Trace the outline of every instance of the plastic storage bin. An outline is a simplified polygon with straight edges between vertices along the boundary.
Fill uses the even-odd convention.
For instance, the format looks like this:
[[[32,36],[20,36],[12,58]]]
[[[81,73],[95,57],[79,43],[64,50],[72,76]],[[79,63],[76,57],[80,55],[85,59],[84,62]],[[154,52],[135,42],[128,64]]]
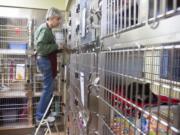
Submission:
[[[9,46],[8,45],[9,49],[19,49],[26,50],[27,48],[27,43],[10,43],[8,44]]]

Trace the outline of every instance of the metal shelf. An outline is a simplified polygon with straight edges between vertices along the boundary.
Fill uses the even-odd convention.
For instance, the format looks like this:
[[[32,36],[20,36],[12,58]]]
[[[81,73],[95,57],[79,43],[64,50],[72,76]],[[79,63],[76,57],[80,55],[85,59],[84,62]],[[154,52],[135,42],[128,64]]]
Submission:
[[[27,95],[27,91],[20,91],[16,90],[18,91],[15,90],[11,91],[13,90],[8,90],[6,91],[0,91],[0,98],[20,98],[27,97],[26,93]]]
[[[10,49],[0,49],[0,55],[26,55],[26,50],[18,49],[12,49],[14,50]]]
[[[10,123],[6,125],[0,126],[0,131],[8,130],[12,129],[16,129],[29,128],[33,128],[34,126],[27,123],[29,122],[17,122],[15,123]]]

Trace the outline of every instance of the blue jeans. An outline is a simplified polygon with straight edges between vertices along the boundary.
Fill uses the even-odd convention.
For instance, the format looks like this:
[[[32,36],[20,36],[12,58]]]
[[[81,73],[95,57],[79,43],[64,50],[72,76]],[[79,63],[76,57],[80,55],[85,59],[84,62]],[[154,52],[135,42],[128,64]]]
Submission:
[[[43,91],[38,104],[36,112],[36,120],[40,121],[43,116],[48,105],[53,93],[53,89],[54,81],[52,74],[52,70],[50,60],[48,58],[44,57],[41,57],[37,59],[37,65],[39,69],[43,76]]]

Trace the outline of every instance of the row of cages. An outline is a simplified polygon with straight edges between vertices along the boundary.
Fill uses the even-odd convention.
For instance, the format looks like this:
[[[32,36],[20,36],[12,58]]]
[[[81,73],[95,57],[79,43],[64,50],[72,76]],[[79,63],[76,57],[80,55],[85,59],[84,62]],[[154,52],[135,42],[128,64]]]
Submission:
[[[79,46],[87,46],[93,42],[99,37],[105,42],[104,44],[104,48],[109,47],[117,48],[121,45],[118,44],[125,44],[130,45],[135,39],[138,43],[147,44],[147,41],[143,40],[147,39],[154,42],[162,43],[161,39],[162,40],[167,39],[166,36],[170,36],[172,32],[173,33],[178,32],[178,29],[174,29],[172,26],[178,27],[180,3],[178,0],[145,0],[147,1],[141,0],[100,0],[96,1],[94,0],[90,1],[80,0],[73,0],[73,1],[67,16],[67,44],[73,48],[77,48]],[[170,37],[170,41],[167,40],[168,44],[170,42],[176,42],[178,39],[174,37]],[[111,36],[113,45],[113,46],[108,45],[109,42],[105,43]],[[156,40],[154,35],[157,35],[161,40]],[[166,33],[164,33],[164,27],[168,27]],[[133,39],[128,39],[128,33]],[[143,30],[143,33],[138,31]],[[120,37],[122,39],[119,42]],[[171,24],[171,26],[168,25]],[[139,37],[136,36],[139,35]]]
[[[72,54],[70,60],[69,70],[70,76],[70,95],[73,95],[70,105],[70,113],[69,117],[74,120],[76,127],[71,124],[71,130],[69,130],[69,134],[76,131],[76,134],[83,134],[120,135],[125,135],[156,134],[162,135],[167,134],[172,135],[176,135],[180,133],[179,121],[180,97],[180,85],[179,81],[180,65],[179,44],[172,44],[174,45],[150,46],[135,48],[127,48],[111,51],[104,51],[88,53]],[[101,79],[99,83],[96,82],[97,78]],[[98,83],[94,84],[94,82]]]
[[[42,75],[37,67],[36,62],[36,58],[33,51],[34,46],[33,43],[33,34],[38,25],[42,24],[42,20],[35,20],[24,18],[0,17],[0,130],[12,128],[17,128],[32,127],[35,123],[36,107],[42,92],[43,88],[43,79]],[[59,123],[63,120],[61,116],[63,115],[62,111],[63,103],[62,93],[60,92],[61,82],[61,73],[60,73],[62,65],[62,56],[58,55],[58,74],[55,80],[54,90],[55,98],[52,107],[51,112],[55,115],[57,119],[56,119]],[[63,39],[57,39],[58,41]]]
[[[152,23],[153,23],[159,19],[170,16],[174,15],[179,12],[180,2],[177,0],[149,0],[145,1],[141,0],[104,0],[102,6],[102,10],[101,31],[101,37],[104,37],[122,32],[136,28],[142,26],[147,22]]]

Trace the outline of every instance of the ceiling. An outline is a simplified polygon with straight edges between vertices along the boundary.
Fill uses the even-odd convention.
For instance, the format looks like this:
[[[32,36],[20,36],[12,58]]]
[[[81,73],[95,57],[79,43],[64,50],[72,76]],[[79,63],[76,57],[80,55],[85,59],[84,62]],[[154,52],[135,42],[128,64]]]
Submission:
[[[60,9],[61,10],[66,10],[66,8],[68,4],[69,0],[0,0],[0,6],[16,7],[34,8],[47,9],[51,7],[55,7]]]

